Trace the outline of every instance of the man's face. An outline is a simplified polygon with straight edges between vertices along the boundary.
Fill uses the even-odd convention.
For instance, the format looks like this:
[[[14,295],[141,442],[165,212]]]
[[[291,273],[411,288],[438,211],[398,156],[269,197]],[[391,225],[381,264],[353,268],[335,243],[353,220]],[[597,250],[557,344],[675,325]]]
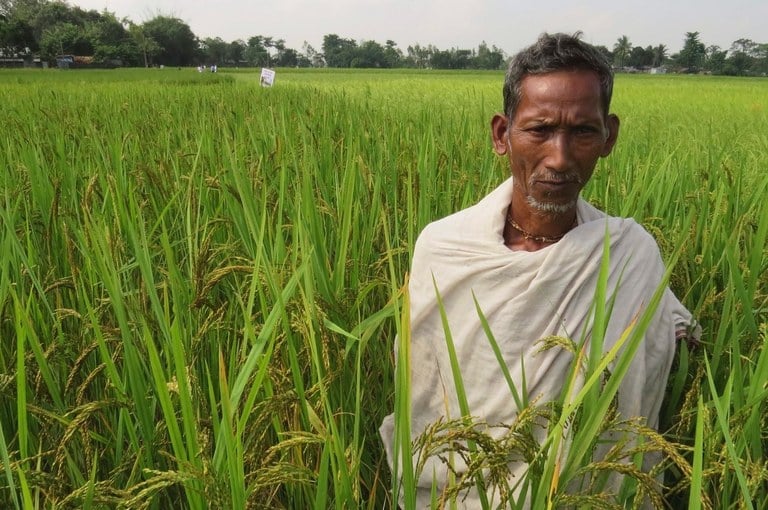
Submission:
[[[561,215],[573,210],[581,190],[590,178],[599,158],[610,154],[618,133],[619,121],[615,115],[603,115],[599,78],[595,72],[580,71],[562,71],[525,77],[521,84],[521,97],[513,120],[497,114],[492,121],[495,152],[508,155],[514,181],[513,204],[526,204],[532,214]]]

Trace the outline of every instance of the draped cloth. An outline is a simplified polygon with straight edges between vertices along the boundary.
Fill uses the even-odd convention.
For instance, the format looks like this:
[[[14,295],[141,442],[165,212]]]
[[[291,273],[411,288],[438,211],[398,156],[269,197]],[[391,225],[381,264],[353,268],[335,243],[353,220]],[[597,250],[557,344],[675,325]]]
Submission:
[[[490,424],[512,424],[519,412],[477,312],[475,298],[485,316],[516,387],[526,388],[528,398],[546,402],[558,399],[573,358],[565,349],[554,348],[542,351],[538,340],[553,335],[579,340],[590,335],[594,300],[607,231],[610,239],[610,261],[607,290],[616,295],[605,335],[603,353],[610,349],[636,317],[641,316],[662,281],[665,270],[655,239],[633,220],[607,216],[580,198],[577,207],[577,225],[556,243],[534,252],[512,251],[505,246],[503,234],[512,192],[511,177],[477,204],[426,226],[416,242],[409,285],[411,322],[410,358],[411,434],[413,440],[439,419],[456,419],[461,417],[436,290],[440,294],[455,348],[471,415]],[[618,411],[622,417],[644,417],[650,427],[656,427],[676,344],[676,334],[690,326],[691,315],[667,288],[618,391]],[[441,459],[431,457],[417,481],[417,508],[428,507],[434,477],[439,495],[450,473]],[[380,430],[391,468],[394,464],[394,414],[385,417]],[[476,493],[470,492],[465,500],[459,500],[459,508],[481,508]],[[511,463],[510,478],[523,476],[527,465]],[[453,466],[460,474],[462,465]],[[414,465],[419,452],[414,452]]]

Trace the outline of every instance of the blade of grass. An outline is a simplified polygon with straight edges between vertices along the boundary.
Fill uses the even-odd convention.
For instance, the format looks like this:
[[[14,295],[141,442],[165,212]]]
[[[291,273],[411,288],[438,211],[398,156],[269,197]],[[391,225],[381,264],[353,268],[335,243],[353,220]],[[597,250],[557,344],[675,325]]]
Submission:
[[[688,510],[700,510],[701,506],[702,482],[704,478],[703,467],[704,439],[704,409],[702,397],[699,394],[697,405],[697,411],[693,456],[693,466],[692,466],[690,494],[688,504]]]
[[[14,506],[17,510],[20,508],[19,504],[19,500],[15,484],[11,467],[11,462],[3,429],[2,422],[0,422],[0,460],[2,460],[7,485],[10,496]]]
[[[443,328],[447,350],[449,357],[453,379],[460,411],[464,420],[468,423],[472,419],[471,415],[458,359],[443,301],[438,288],[436,279],[432,274],[433,285]],[[482,472],[479,470],[475,476],[479,499],[483,508],[488,508],[489,504]],[[477,452],[477,447],[474,441],[467,441],[467,447],[471,453]]]
[[[740,464],[740,458],[736,452],[733,440],[731,436],[727,419],[727,412],[722,406],[712,374],[710,364],[707,356],[705,354],[704,359],[706,373],[710,391],[713,397],[712,402],[716,410],[716,418],[725,442],[725,446],[731,461],[731,466],[737,479],[738,485],[741,492],[742,502],[747,509],[753,509],[753,499],[748,487],[745,476]]]

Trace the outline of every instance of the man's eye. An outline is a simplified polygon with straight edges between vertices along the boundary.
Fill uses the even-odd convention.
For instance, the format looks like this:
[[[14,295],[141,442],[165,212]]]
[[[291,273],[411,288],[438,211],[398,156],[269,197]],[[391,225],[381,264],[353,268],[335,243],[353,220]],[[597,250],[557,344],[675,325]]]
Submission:
[[[590,135],[595,134],[597,130],[594,128],[590,126],[578,126],[574,128],[573,132],[578,135]]]

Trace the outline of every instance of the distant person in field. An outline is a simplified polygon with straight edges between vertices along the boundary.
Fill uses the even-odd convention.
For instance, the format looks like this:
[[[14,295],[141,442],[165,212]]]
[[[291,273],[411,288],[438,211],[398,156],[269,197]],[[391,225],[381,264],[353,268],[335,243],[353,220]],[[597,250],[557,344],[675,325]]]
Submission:
[[[540,340],[554,335],[589,344],[592,332],[593,311],[606,234],[610,244],[607,292],[612,302],[602,353],[607,352],[645,311],[659,287],[664,293],[617,394],[616,409],[621,419],[639,418],[656,429],[677,340],[684,336],[700,334],[689,313],[668,288],[661,287],[665,270],[655,239],[634,220],[608,216],[579,197],[600,159],[609,156],[619,136],[620,120],[610,110],[613,82],[612,70],[596,49],[580,40],[579,35],[543,34],[536,43],[518,53],[510,62],[503,89],[504,112],[494,115],[490,122],[493,150],[508,161],[511,176],[475,205],[427,225],[416,241],[410,277],[410,360],[411,440],[415,440],[439,420],[456,420],[462,416],[448,349],[438,293],[458,360],[470,414],[491,436],[499,438],[506,429],[497,425],[514,423],[519,411],[476,307],[482,311],[517,390],[539,406],[558,399],[574,357],[567,349],[556,347],[543,350]],[[429,507],[434,482],[438,498],[451,477],[458,480],[467,469],[460,456],[445,451],[428,459],[416,481],[417,508]],[[380,429],[391,467],[396,457],[394,415],[387,416]],[[458,508],[481,508],[478,490],[471,486],[457,498]],[[509,487],[521,479],[529,466],[520,460],[509,462]],[[500,502],[500,493],[490,488],[487,497],[492,509]],[[547,434],[543,426],[535,433],[540,442]],[[416,448],[413,460],[415,466],[421,454]]]

